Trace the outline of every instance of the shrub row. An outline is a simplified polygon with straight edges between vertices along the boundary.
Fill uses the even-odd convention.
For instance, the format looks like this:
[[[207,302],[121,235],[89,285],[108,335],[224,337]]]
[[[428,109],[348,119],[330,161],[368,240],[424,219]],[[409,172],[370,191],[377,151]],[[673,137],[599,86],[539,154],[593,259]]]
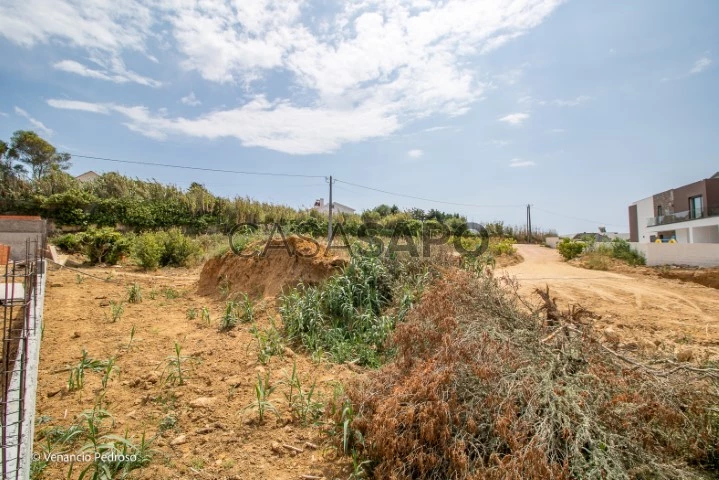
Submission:
[[[180,229],[174,228],[167,231],[147,232],[138,235],[132,234],[123,234],[109,227],[92,227],[84,232],[66,234],[53,239],[55,244],[68,253],[81,253],[87,256],[90,263],[94,264],[99,263],[116,264],[124,258],[131,256],[141,266],[146,269],[154,269],[160,266],[188,266],[198,259],[201,249],[198,242],[184,235]]]

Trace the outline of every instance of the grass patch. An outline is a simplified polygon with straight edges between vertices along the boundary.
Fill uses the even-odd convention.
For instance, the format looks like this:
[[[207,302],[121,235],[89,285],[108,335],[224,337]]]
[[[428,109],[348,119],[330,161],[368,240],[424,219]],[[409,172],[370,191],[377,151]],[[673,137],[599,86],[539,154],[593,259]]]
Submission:
[[[379,366],[390,351],[385,344],[388,337],[397,322],[402,320],[422,287],[422,279],[426,277],[426,270],[410,271],[408,264],[395,259],[387,261],[372,257],[356,256],[344,270],[319,286],[299,288],[280,298],[280,312],[284,325],[284,332],[291,342],[302,346],[315,355],[319,352],[325,352],[335,362],[340,363],[352,361],[362,365]],[[413,279],[421,280],[413,284]]]

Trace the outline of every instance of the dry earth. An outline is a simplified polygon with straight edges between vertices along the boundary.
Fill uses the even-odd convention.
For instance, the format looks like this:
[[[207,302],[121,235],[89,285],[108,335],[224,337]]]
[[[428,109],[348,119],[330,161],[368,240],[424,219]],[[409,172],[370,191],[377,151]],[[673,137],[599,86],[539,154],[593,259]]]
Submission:
[[[101,374],[88,372],[83,390],[67,392],[68,371],[59,371],[78,362],[84,348],[94,360],[116,356],[120,375],[110,381],[106,394],[107,408],[115,419],[114,433],[122,435],[126,430],[137,439],[145,431],[148,437],[158,435],[152,446],[157,452],[151,464],[132,473],[132,478],[265,479],[297,479],[307,474],[331,478],[348,478],[346,459],[337,460],[335,451],[324,446],[317,427],[303,427],[291,422],[284,395],[286,387],[279,382],[291,372],[294,359],[305,386],[316,380],[326,399],[331,398],[334,382],[345,380],[354,373],[346,367],[323,362],[316,365],[306,357],[288,350],[283,358],[273,356],[268,365],[258,364],[256,342],[245,323],[228,333],[218,332],[217,322],[225,301],[196,293],[200,270],[167,269],[152,273],[143,273],[131,267],[81,269],[101,279],[87,277],[79,284],[76,272],[66,269],[50,271],[45,306],[45,325],[40,364],[37,417],[48,416],[51,420],[35,429],[71,425],[82,411],[92,408],[100,388]],[[254,398],[254,388],[258,373],[270,372],[271,383],[278,388],[270,398],[280,413],[281,419],[270,413],[264,425],[257,425],[255,410],[242,411]],[[192,355],[198,361],[184,386],[164,386],[161,378],[167,357],[172,354],[175,340],[181,345],[183,355]],[[207,306],[211,313],[212,327],[203,326],[199,319],[187,320],[187,309]],[[140,304],[127,304],[127,287],[136,281],[142,288],[143,300]],[[125,301],[123,317],[113,323],[109,322],[110,301]],[[55,463],[46,470],[44,478],[65,478],[69,466]],[[265,299],[262,304],[265,311],[258,323],[262,329],[268,326],[268,314],[273,311],[273,299]],[[166,298],[167,288],[179,293],[178,298]],[[175,424],[163,432],[158,431],[161,423],[171,424]],[[132,326],[136,328],[132,346],[128,348]],[[76,465],[72,477],[76,479],[83,465]],[[285,444],[302,449],[301,454],[290,450]],[[42,443],[36,434],[36,452]],[[111,273],[112,281],[103,281]]]
[[[595,324],[597,328],[604,329],[609,341],[619,340],[625,348],[634,350],[638,353],[680,355],[685,359],[690,354],[694,361],[719,360],[719,290],[692,283],[646,274],[645,269],[625,269],[623,273],[591,270],[577,267],[564,262],[556,250],[534,245],[516,245],[518,251],[524,259],[522,263],[500,270],[520,282],[519,294],[539,305],[539,297],[531,295],[535,289],[549,286],[550,292],[563,308],[573,304],[578,304],[602,316]]]
[[[37,415],[52,419],[35,431],[51,426],[69,426],[83,410],[91,409],[100,390],[101,373],[87,373],[84,389],[67,393],[67,366],[77,363],[84,348],[95,360],[116,356],[120,375],[110,381],[105,398],[115,420],[114,433],[154,437],[155,458],[148,467],[132,472],[133,478],[296,479],[308,474],[328,479],[349,477],[350,461],[340,457],[324,442],[318,427],[304,427],[291,422],[281,381],[290,372],[294,360],[305,384],[316,380],[325,400],[330,398],[335,384],[357,376],[355,369],[323,362],[314,364],[307,356],[288,350],[283,357],[272,357],[267,366],[258,363],[256,342],[245,323],[228,333],[219,332],[216,324],[225,304],[218,296],[198,294],[200,269],[166,269],[146,274],[133,267],[95,268],[80,269],[98,278],[87,277],[79,284],[77,272],[54,268],[49,273],[40,368]],[[641,268],[620,273],[588,270],[565,263],[556,251],[537,246],[517,245],[519,255],[508,262],[525,261],[510,266],[498,261],[497,272],[519,279],[521,296],[539,305],[534,289],[548,286],[562,308],[577,303],[599,314],[595,327],[605,330],[608,340],[640,354],[676,354],[689,351],[696,362],[719,357],[719,290],[647,274]],[[257,425],[255,412],[242,410],[253,401],[256,376],[268,372],[277,389],[270,399],[280,412],[280,419],[270,413],[264,425]],[[181,345],[184,353],[198,360],[185,386],[164,386],[161,374],[176,341]],[[275,299],[267,296],[258,303],[259,326],[266,329],[269,317],[276,315]],[[199,319],[187,320],[186,310],[206,306],[211,311],[212,327],[204,326]],[[138,304],[127,303],[127,288],[136,281],[142,287],[143,301]],[[43,478],[66,478],[67,465],[51,464]],[[117,322],[110,322],[110,301],[125,302],[123,315]],[[136,329],[132,345],[128,348],[132,326]],[[300,454],[282,445],[294,446],[302,450]],[[170,428],[160,432],[162,422]]]

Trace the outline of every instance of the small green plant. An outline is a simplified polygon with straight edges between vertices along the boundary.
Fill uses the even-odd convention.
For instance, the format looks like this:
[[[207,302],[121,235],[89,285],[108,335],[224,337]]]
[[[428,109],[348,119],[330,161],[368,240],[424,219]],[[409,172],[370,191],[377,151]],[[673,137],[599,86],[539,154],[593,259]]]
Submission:
[[[203,306],[200,311],[200,316],[201,322],[207,326],[211,326],[211,319],[209,310],[207,307]]]
[[[262,330],[258,328],[256,324],[251,325],[250,332],[257,341],[258,351],[257,355],[259,363],[266,364],[273,355],[283,355],[285,346],[282,335],[276,327],[273,320],[270,318],[270,327],[266,330]]]
[[[316,386],[316,382],[313,382],[308,389],[303,388],[301,380],[296,368],[296,361],[294,361],[292,372],[285,382],[289,386],[289,391],[285,395],[293,420],[300,422],[304,426],[316,422],[320,417],[324,410],[324,404],[317,400],[317,395],[315,391]]]
[[[225,331],[229,330],[233,328],[237,325],[239,319],[237,310],[238,308],[236,302],[232,301],[227,301],[225,306],[225,310],[220,318],[219,329],[221,331]]]
[[[177,423],[178,421],[176,415],[172,414],[168,414],[163,417],[158,426],[159,433],[161,434],[169,430],[173,430],[177,428]]]
[[[258,373],[255,388],[256,400],[247,405],[243,410],[253,409],[257,409],[259,423],[263,424],[266,412],[270,411],[274,413],[279,417],[279,413],[272,403],[269,399],[276,387],[270,386],[269,377],[269,373],[267,373],[263,379]]]
[[[245,293],[239,305],[240,315],[239,315],[241,323],[252,323],[254,320],[254,307],[253,303],[246,293]]]
[[[149,295],[149,299],[151,300],[155,300],[157,296],[157,290],[155,289],[151,289]]]
[[[87,351],[83,349],[81,355],[81,360],[74,366],[66,368],[70,373],[68,380],[68,390],[71,391],[82,389],[84,385],[85,373],[86,370],[97,372],[104,372],[111,360],[96,360],[89,357]]]
[[[84,283],[85,279],[85,277],[84,276],[80,274],[76,274],[76,283],[79,285]]]
[[[104,368],[104,373],[101,381],[102,389],[105,390],[110,379],[113,374],[117,371],[116,363],[116,359],[114,356],[108,359]]]
[[[186,379],[192,367],[188,367],[185,365],[191,365],[195,360],[192,356],[181,356],[181,347],[176,341],[174,344],[174,354],[168,357],[167,358],[165,369],[163,372],[163,383],[166,385],[184,385]]]
[[[142,303],[142,297],[141,286],[137,283],[133,283],[128,289],[128,302],[133,304]]]
[[[189,308],[186,312],[186,318],[189,320],[193,320],[197,318],[198,313],[196,308],[192,307],[193,308]]]
[[[178,298],[181,294],[176,290],[170,287],[163,289],[163,294],[165,298],[169,300]]]
[[[133,323],[130,333],[130,336],[127,348],[128,351],[131,350],[132,344],[136,331],[136,327]]]
[[[93,461],[86,464],[77,477],[80,480],[86,478],[96,480],[119,478],[125,478],[131,471],[146,466],[150,461],[154,452],[150,448],[150,443],[146,438],[144,432],[140,438],[139,444],[135,444],[126,430],[124,436],[107,433],[103,433],[105,420],[109,420],[114,427],[114,420],[111,414],[101,407],[102,396],[93,409],[84,412],[79,416],[85,426],[84,430],[86,442],[80,449],[80,453],[89,453]],[[73,463],[67,478],[72,478]]]
[[[121,318],[124,312],[124,303],[120,302],[110,301],[110,315],[109,319],[106,314],[106,320],[112,323],[114,323]]]

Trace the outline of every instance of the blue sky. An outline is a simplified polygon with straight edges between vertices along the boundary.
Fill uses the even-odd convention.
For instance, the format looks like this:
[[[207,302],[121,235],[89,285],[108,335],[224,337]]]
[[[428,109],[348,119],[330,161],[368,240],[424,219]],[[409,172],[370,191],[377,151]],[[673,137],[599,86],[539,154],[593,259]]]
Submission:
[[[719,169],[718,112],[719,3],[713,0],[608,2],[537,0],[493,1],[367,0],[348,2],[289,0],[195,1],[7,0],[0,4],[0,137],[7,140],[16,129],[35,129],[63,151],[90,156],[227,169],[324,175],[383,190],[474,206],[453,206],[403,198],[337,183],[335,200],[360,210],[384,203],[461,212],[474,221],[504,220],[508,224],[524,223],[526,203],[534,204],[533,224],[563,232],[594,231],[602,223],[611,231],[627,231],[627,204],[651,194],[710,176]],[[120,164],[75,158],[71,173],[115,171],[183,186],[197,180],[217,194],[246,196],[301,207],[328,193],[324,179],[245,176]]]

